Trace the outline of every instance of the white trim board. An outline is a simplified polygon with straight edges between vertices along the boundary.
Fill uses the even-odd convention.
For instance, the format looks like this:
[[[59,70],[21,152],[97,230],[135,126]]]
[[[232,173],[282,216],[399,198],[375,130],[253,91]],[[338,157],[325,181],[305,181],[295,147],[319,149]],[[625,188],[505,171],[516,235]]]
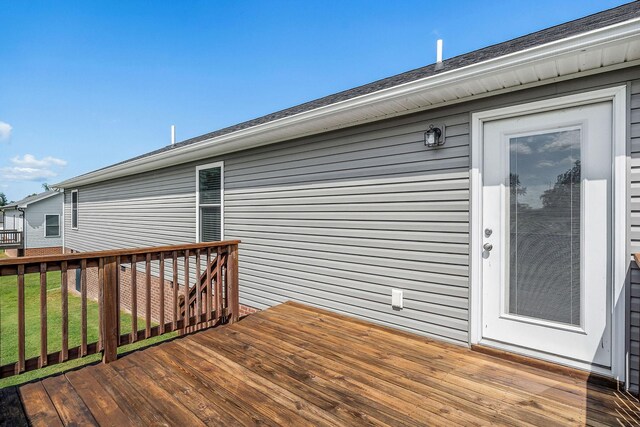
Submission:
[[[613,109],[612,127],[613,153],[612,193],[613,203],[612,228],[612,321],[612,363],[611,370],[591,369],[595,372],[611,376],[619,381],[626,382],[627,373],[626,368],[627,359],[626,348],[626,324],[625,320],[626,298],[625,290],[627,265],[629,261],[627,251],[627,188],[627,166],[629,162],[627,151],[627,120],[626,116],[627,100],[627,86],[608,88],[474,113],[471,117],[471,163],[470,180],[471,202],[470,239],[470,325],[469,344],[478,344],[482,338],[482,250],[482,194],[483,148],[483,123],[504,118],[606,101],[611,101]],[[517,351],[535,357],[533,352]],[[500,345],[508,350],[508,346]]]

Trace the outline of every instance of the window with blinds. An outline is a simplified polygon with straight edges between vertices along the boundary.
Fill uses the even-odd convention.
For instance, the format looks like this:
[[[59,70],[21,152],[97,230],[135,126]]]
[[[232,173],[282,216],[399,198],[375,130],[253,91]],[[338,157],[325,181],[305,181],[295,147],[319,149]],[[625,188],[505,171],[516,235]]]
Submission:
[[[198,169],[198,204],[199,226],[199,242],[205,242],[220,241],[222,237],[222,183],[223,177],[222,166]]]
[[[60,237],[60,217],[57,215],[45,215],[45,237]]]
[[[77,190],[73,190],[71,194],[71,225],[73,229],[77,229],[78,227],[78,192]]]

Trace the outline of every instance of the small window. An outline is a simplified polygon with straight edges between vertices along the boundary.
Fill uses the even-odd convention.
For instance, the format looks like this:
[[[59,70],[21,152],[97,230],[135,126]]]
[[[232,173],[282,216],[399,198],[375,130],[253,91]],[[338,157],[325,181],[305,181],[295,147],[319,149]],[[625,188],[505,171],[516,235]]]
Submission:
[[[60,237],[60,219],[59,215],[45,215],[45,237]]]
[[[223,173],[222,164],[214,166],[212,165],[197,168],[198,198],[198,220],[199,224],[198,237],[198,242],[205,242],[220,241],[222,238],[222,225],[223,221],[222,214],[222,205],[223,197],[222,193],[223,185]]]
[[[74,189],[71,193],[71,226],[74,230],[78,228],[78,191]]]

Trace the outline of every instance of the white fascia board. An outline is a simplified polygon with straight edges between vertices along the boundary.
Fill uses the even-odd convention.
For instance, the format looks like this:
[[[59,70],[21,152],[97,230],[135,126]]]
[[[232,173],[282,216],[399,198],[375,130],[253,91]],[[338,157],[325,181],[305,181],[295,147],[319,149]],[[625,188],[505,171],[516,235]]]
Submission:
[[[163,168],[208,157],[217,156],[258,146],[264,145],[391,117],[390,115],[364,118],[356,122],[344,120],[344,113],[362,108],[403,98],[411,94],[444,88],[452,88],[467,81],[493,76],[508,70],[530,68],[539,63],[557,58],[580,54],[589,49],[627,42],[631,39],[640,37],[640,18],[631,20],[598,29],[456,69],[335,103],[291,116],[282,118],[231,133],[123,163],[73,178],[52,186],[61,189],[88,184]],[[441,107],[445,102],[400,112],[395,115],[406,114],[427,109]],[[329,120],[331,124],[319,129],[307,125],[321,119]],[[522,89],[526,86],[521,85],[495,91],[500,93]],[[473,95],[458,102],[474,99]],[[613,67],[597,69],[603,72]],[[486,93],[481,96],[488,96],[492,93]],[[635,61],[627,66],[636,65]]]

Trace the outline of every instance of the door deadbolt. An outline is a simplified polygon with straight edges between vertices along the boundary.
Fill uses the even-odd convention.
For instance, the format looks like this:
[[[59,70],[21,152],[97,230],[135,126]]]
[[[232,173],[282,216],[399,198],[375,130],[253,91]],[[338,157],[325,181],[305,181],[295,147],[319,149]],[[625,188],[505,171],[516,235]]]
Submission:
[[[493,245],[489,243],[485,243],[483,246],[483,249],[487,251],[491,251],[493,249]]]

